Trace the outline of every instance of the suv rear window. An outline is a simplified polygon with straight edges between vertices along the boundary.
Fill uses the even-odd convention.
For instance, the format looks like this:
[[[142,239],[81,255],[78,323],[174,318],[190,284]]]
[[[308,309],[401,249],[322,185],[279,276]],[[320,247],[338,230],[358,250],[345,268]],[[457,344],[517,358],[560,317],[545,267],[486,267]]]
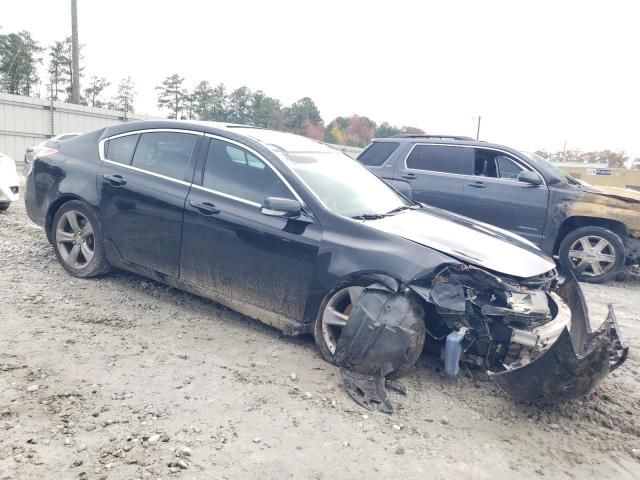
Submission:
[[[391,155],[398,147],[400,143],[394,142],[374,142],[358,156],[357,160],[364,165],[371,166],[382,166]]]
[[[416,145],[406,160],[406,166],[411,169],[460,174],[465,173],[470,170],[474,160],[474,149],[470,148],[440,145]]]

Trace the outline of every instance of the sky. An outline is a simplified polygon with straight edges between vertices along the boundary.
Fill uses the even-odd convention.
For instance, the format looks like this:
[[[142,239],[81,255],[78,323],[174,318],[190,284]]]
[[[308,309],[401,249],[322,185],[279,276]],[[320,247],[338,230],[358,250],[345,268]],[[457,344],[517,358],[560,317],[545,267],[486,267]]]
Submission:
[[[640,6],[637,1],[492,1],[341,1],[159,0],[78,0],[80,41],[84,46],[85,82],[91,75],[106,76],[115,86],[120,78],[130,75],[137,84],[136,112],[163,115],[156,105],[157,87],[167,75],[179,72],[190,89],[203,79],[215,85],[222,82],[232,89],[243,85],[262,90],[288,104],[308,95],[315,101],[326,124],[336,116],[365,115],[377,122],[416,126],[428,132],[476,136],[477,116],[482,116],[480,138],[528,151],[539,149],[555,151],[566,149],[626,151],[631,157],[640,157],[640,40],[638,25]],[[71,34],[70,0],[0,0],[0,32],[5,33],[26,29],[44,46]]]

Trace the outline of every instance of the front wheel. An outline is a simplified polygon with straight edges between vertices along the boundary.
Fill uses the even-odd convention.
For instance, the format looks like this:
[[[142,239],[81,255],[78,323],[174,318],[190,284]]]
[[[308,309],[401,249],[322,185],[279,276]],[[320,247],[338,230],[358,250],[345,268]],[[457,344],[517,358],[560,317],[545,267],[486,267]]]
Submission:
[[[562,240],[559,250],[559,260],[562,267],[573,272],[578,280],[593,283],[604,283],[617,277],[624,267],[625,257],[624,245],[620,237],[615,233],[605,228],[588,226],[579,228],[571,232]]]
[[[64,204],[55,214],[52,224],[51,238],[56,256],[64,268],[73,276],[84,278],[92,277],[106,273],[110,268],[105,256],[101,223],[91,208],[83,202],[75,200]]]
[[[351,312],[364,289],[380,282],[373,278],[364,278],[340,286],[328,294],[322,304],[314,326],[314,337],[317,348],[324,360],[335,365],[335,353],[339,338]],[[407,362],[395,374],[401,374],[409,369],[417,362],[423,349],[426,335],[426,327],[423,321],[416,324],[418,342],[409,350]]]

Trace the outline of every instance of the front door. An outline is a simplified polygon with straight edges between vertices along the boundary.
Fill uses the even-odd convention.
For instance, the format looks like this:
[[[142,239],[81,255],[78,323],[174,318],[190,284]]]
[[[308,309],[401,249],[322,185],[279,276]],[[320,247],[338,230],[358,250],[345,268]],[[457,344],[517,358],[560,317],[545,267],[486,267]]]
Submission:
[[[492,149],[475,148],[474,174],[465,184],[466,215],[508,230],[523,236],[537,245],[541,245],[547,211],[548,197],[548,189],[544,184],[535,186],[518,180],[519,172],[529,169],[522,162],[507,154]]]
[[[193,167],[193,153],[201,133],[182,133],[166,131],[155,131],[143,133],[134,133],[109,139],[105,145],[105,160],[98,175],[99,204],[105,237],[116,250],[119,257],[126,262],[138,265],[177,278],[179,274],[179,261],[181,234],[185,200],[189,191]]]
[[[302,320],[320,241],[321,228],[308,218],[301,220],[274,217],[262,214],[260,208],[267,196],[295,198],[293,193],[269,165],[242,145],[211,137],[201,182],[197,176],[186,202],[181,254],[181,279],[196,286],[215,292],[220,299],[229,303],[242,302],[296,320]]]

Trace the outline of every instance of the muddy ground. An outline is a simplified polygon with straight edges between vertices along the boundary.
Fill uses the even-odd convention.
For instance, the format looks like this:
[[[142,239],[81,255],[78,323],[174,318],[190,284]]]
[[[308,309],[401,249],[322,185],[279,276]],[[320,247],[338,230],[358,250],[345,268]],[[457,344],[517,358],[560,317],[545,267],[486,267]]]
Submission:
[[[393,415],[369,412],[356,405],[342,389],[337,369],[321,360],[310,337],[292,338],[214,303],[128,273],[114,272],[95,280],[73,279],[60,267],[41,229],[29,222],[21,201],[0,216],[0,479],[70,478],[113,479],[307,478],[312,479],[359,478],[499,479],[506,478],[640,478],[640,323],[640,274],[630,270],[622,280],[605,286],[585,285],[593,324],[605,318],[607,301],[614,304],[625,336],[632,349],[629,360],[585,400],[547,408],[513,402],[491,384],[480,371],[471,372],[457,382],[446,380],[427,357],[403,379],[408,395],[391,394],[399,410]]]

